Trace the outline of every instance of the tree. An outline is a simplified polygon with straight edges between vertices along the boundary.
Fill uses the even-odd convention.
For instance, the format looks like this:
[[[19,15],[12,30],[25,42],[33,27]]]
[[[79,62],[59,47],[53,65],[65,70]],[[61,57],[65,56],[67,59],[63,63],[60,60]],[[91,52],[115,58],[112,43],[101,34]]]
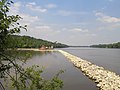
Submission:
[[[118,43],[109,44],[105,44],[93,45],[89,46],[91,47],[104,48],[120,48],[120,42],[116,42]]]
[[[69,47],[67,45],[59,43],[55,43],[55,44],[52,42],[46,40],[38,39],[28,36],[23,36],[15,35],[11,35],[10,37],[9,35],[9,40],[11,37],[11,41],[9,43],[9,48],[14,48],[12,47],[17,48],[39,48],[43,45],[47,46],[48,47],[52,46],[56,48],[62,48]]]
[[[13,2],[10,0],[1,0],[0,3],[0,50],[5,50],[3,49],[7,48],[7,40],[9,39],[7,39],[9,35],[17,33],[21,32],[20,31],[20,29],[26,29],[26,24],[25,26],[21,26],[18,22],[18,20],[23,19],[18,15],[11,15],[11,16],[6,14],[9,12],[9,8],[10,6]]]
[[[26,69],[25,69],[17,63],[16,58],[11,56],[7,54],[9,48],[8,48],[10,44],[11,38],[10,40],[9,36],[14,34],[16,33],[20,33],[21,28],[26,30],[26,24],[25,26],[21,26],[20,23],[17,22],[21,19],[23,19],[18,15],[8,15],[9,9],[11,5],[14,3],[10,0],[1,0],[0,3],[0,78],[3,79],[7,79],[12,80],[9,82],[12,82],[12,86],[14,89],[21,90],[31,90],[35,89],[40,90],[56,90],[62,87],[63,83],[58,77],[60,73],[64,72],[62,71],[61,71],[52,79],[48,81],[49,80],[45,80],[41,77],[41,73],[44,71],[38,69],[39,66],[33,66]],[[4,86],[0,80],[0,89],[1,89],[5,90]],[[11,74],[11,70],[13,71],[12,76]],[[5,62],[7,63],[4,63]]]

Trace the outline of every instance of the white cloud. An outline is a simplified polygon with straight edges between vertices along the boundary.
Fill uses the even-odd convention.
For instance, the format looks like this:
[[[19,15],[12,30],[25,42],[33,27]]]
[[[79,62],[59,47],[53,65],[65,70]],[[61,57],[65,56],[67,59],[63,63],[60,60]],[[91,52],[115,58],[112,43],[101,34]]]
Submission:
[[[115,23],[120,22],[120,18],[118,18],[110,16],[104,15],[103,13],[97,12],[96,15],[98,17],[97,20],[98,20],[105,23]]]
[[[74,28],[70,31],[75,32],[88,32],[88,30],[86,29],[76,28]]]
[[[26,35],[31,36],[37,38],[41,38],[42,39],[54,41],[56,36],[60,36],[58,35],[62,32],[59,30],[58,30],[55,28],[51,26],[42,24],[39,25],[38,23],[37,25],[33,25],[32,27],[32,25],[29,27],[27,33],[26,31],[22,31],[21,34],[22,35]]]
[[[83,11],[79,12],[76,12],[63,10],[59,10],[58,13],[58,15],[65,16],[78,15],[84,15],[89,13],[86,12],[81,12]]]
[[[37,4],[34,2],[29,2],[28,5],[32,5],[33,6]]]
[[[21,25],[27,25],[28,26],[27,29],[28,29],[27,32],[24,30],[22,30],[20,35],[25,35],[32,36],[38,38],[49,39],[47,38],[53,37],[54,39],[54,36],[59,34],[60,32],[60,30],[58,30],[53,26],[55,25],[51,26],[53,25],[46,25],[40,24],[43,22],[40,22],[40,18],[37,16],[33,16],[27,13],[25,13],[21,12],[21,11],[22,8],[26,8],[22,2],[18,2],[14,3],[10,9],[10,13],[8,14],[13,15],[20,15],[23,19],[19,21]],[[33,2],[32,3],[28,3],[33,6],[37,4]]]
[[[40,31],[41,34],[46,34],[51,35],[59,33],[61,31],[56,30],[52,27],[48,25],[38,25],[40,26],[36,26],[35,29],[39,31]]]
[[[100,30],[118,30],[120,27],[120,18],[118,18],[106,15],[100,12],[98,12],[96,13],[97,19],[97,20],[102,22],[104,22],[100,24],[97,29]]]
[[[71,12],[62,10],[61,9],[58,13],[58,15],[64,16],[68,16],[71,15]]]
[[[68,29],[64,27],[65,28],[60,29],[63,31],[69,30]]]
[[[94,14],[97,16],[104,16],[103,13],[98,12]]]
[[[46,8],[42,8],[39,6],[37,6],[35,2],[29,2],[31,3],[27,3],[26,6],[27,7],[31,10],[37,12],[43,13],[47,11],[47,9]]]
[[[91,38],[97,36],[95,33],[91,33],[87,30],[89,29],[76,28],[74,28],[69,31],[74,32],[75,32],[75,37],[87,37]]]
[[[52,27],[45,25],[41,25],[43,26],[38,26],[35,28],[40,29],[50,29]]]
[[[22,19],[19,21],[21,25],[25,25],[29,26],[33,24],[35,22],[39,21],[39,20],[38,16],[31,16],[31,15],[20,12],[20,8],[22,7],[22,3],[20,2],[15,2],[17,3],[13,3],[15,4],[11,6],[10,9],[10,13],[8,14],[13,15],[19,15],[24,19]],[[35,3],[30,3],[33,4]]]
[[[94,37],[98,35],[94,34],[86,34],[84,35]]]
[[[14,3],[10,8],[10,12],[9,10],[10,13],[8,14],[14,14],[15,15],[19,13],[19,10],[21,6],[21,2],[18,2]]]
[[[71,24],[82,26],[80,25],[84,26],[90,23],[86,22],[76,22]]]
[[[58,6],[56,4],[52,4],[52,3],[45,6],[50,9],[52,8],[56,8]]]
[[[39,21],[39,20],[38,16],[31,16],[28,14],[18,14],[24,19],[20,20],[20,22],[22,25],[26,25],[29,26],[38,21]]]
[[[33,27],[29,28],[29,29],[26,34],[30,33],[28,34],[31,36],[33,36],[37,38],[47,39],[47,40],[51,38],[51,37],[54,38],[56,34],[57,36],[60,32],[61,31],[57,30],[51,26],[47,25],[36,25],[36,27],[35,25],[33,29]],[[24,32],[23,31],[23,33],[24,33]]]
[[[100,30],[119,30],[120,26],[120,23],[117,23],[113,24],[108,24],[100,26],[96,29]]]

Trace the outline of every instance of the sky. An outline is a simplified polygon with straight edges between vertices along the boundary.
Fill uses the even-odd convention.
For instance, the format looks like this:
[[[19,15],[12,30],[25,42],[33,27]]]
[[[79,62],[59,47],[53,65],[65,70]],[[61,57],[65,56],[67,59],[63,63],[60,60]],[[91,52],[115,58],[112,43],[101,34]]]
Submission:
[[[120,10],[119,12],[120,6],[120,0],[14,0],[14,4],[10,7],[10,14],[19,14],[23,19],[19,21],[22,25],[27,25],[27,31],[23,30],[22,30],[20,35],[26,35],[31,36],[33,37],[55,42],[55,41],[69,45],[89,45],[106,43],[114,43],[120,41]]]

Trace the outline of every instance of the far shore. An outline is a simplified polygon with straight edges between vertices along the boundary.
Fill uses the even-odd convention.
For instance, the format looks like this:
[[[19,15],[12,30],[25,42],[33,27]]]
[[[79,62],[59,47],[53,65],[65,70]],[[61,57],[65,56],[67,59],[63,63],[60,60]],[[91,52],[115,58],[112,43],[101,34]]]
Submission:
[[[41,50],[37,48],[19,48],[16,50],[20,50],[31,51],[59,51],[54,49],[49,49]]]

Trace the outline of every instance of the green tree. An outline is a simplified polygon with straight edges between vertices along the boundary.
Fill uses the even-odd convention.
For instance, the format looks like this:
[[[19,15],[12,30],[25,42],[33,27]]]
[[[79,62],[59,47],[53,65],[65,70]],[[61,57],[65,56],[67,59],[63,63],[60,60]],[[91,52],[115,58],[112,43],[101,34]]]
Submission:
[[[41,77],[41,73],[44,71],[38,69],[38,66],[36,66],[30,67],[26,69],[22,68],[23,67],[19,65],[16,60],[17,58],[10,56],[12,55],[6,54],[8,53],[9,45],[10,45],[12,41],[10,37],[12,35],[16,33],[20,33],[21,28],[26,30],[26,24],[25,26],[21,26],[20,23],[17,22],[21,19],[23,19],[18,15],[8,15],[9,9],[11,5],[14,3],[10,0],[1,0],[0,3],[0,78],[3,79],[9,79],[11,80],[13,89],[22,90],[34,90],[32,89],[41,90],[56,90],[61,88],[63,84],[63,82],[58,78],[59,74],[63,72],[64,71],[60,71],[53,79],[49,80],[45,80]],[[0,80],[0,89],[1,89],[5,90],[4,86]],[[9,72],[12,70],[13,73]],[[28,57],[28,54],[27,55]]]
[[[120,48],[120,42],[116,42],[118,43],[109,44],[105,44],[93,45],[89,46],[91,47],[104,48]]]
[[[12,39],[11,40],[9,43],[10,44],[9,47],[12,48],[10,47],[19,48],[39,48],[43,45],[50,47],[50,46],[54,46],[56,48],[62,48],[69,47],[67,45],[59,43],[54,43],[46,40],[38,39],[28,36],[23,36],[15,35],[11,35],[8,37]]]

